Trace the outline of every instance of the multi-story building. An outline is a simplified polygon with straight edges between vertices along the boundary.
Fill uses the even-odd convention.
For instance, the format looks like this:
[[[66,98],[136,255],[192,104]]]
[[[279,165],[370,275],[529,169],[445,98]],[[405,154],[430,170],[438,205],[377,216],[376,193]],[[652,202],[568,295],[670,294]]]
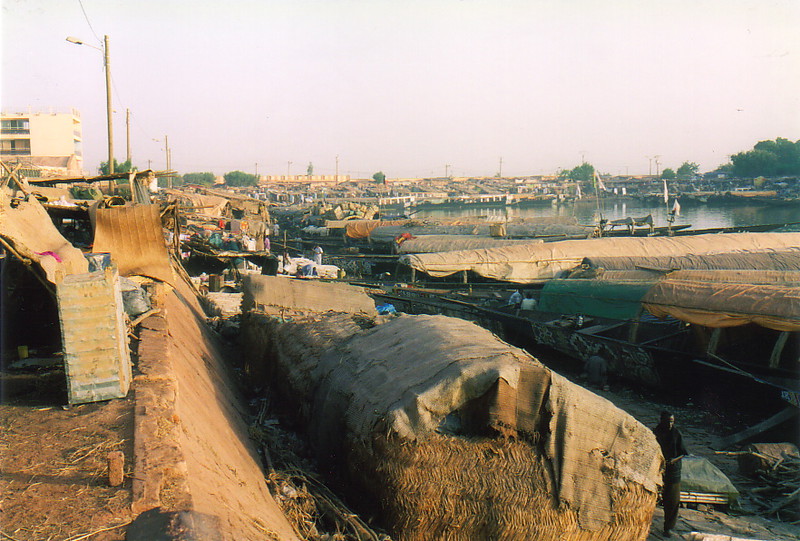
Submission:
[[[0,141],[0,159],[7,163],[20,163],[27,176],[48,176],[52,174],[81,175],[83,167],[82,146],[82,126],[79,112],[74,109],[68,112],[11,112],[3,111],[0,115],[1,128]]]

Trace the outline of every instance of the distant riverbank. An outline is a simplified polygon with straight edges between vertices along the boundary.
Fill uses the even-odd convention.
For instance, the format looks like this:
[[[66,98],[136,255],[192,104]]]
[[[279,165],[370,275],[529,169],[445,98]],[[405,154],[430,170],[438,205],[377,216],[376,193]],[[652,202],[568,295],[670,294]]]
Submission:
[[[514,207],[501,207],[449,209],[424,209],[415,213],[412,217],[437,219],[443,218],[488,216],[494,219],[536,217],[563,216],[574,216],[582,224],[597,224],[601,216],[608,220],[615,220],[627,217],[642,217],[651,214],[656,226],[666,226],[668,213],[667,205],[651,206],[623,203],[601,202],[599,210],[596,202],[587,199],[568,206],[546,206],[522,208]],[[675,220],[674,225],[691,224],[692,229],[700,229],[747,226],[752,225],[800,222],[800,205],[760,205],[712,206],[684,206]],[[793,225],[786,230],[800,231],[800,225]]]

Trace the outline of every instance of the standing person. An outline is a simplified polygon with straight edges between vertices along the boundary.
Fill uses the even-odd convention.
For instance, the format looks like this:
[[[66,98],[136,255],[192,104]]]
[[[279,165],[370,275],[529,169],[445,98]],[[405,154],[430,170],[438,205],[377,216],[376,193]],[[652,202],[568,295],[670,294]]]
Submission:
[[[662,411],[659,423],[654,430],[655,435],[665,459],[665,467],[663,481],[662,501],[664,512],[664,537],[670,537],[670,532],[674,527],[677,520],[680,501],[681,469],[681,459],[688,454],[683,443],[682,436],[675,426],[673,415],[667,411]]]
[[[314,262],[318,265],[322,265],[322,259],[323,249],[318,245],[313,249],[314,255]]]
[[[514,309],[519,309],[521,305],[523,298],[521,291],[517,288],[511,295],[508,300],[507,305],[516,308]]]

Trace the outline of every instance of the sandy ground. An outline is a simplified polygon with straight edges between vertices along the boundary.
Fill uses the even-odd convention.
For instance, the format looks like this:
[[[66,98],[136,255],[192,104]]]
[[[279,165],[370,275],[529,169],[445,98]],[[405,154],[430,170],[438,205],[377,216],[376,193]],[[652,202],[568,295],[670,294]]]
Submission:
[[[121,540],[125,538],[125,525],[130,522],[131,480],[128,475],[120,487],[109,487],[107,477],[107,455],[109,451],[121,451],[128,457],[132,456],[133,411],[131,398],[77,406],[67,409],[41,401],[33,402],[17,398],[0,404],[0,458],[0,538],[20,541],[75,540],[86,534],[98,532],[88,538],[94,541]],[[125,472],[130,473],[131,464],[127,463]]]

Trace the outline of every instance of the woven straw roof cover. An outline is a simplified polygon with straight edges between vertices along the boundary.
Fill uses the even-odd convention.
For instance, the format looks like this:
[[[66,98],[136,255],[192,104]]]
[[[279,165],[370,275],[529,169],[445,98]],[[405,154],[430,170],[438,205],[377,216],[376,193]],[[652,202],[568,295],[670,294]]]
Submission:
[[[315,443],[336,455],[345,439],[369,441],[376,431],[387,430],[404,441],[421,441],[438,430],[447,416],[502,383],[511,391],[499,393],[487,416],[522,433],[538,431],[543,434],[552,483],[558,498],[577,511],[581,527],[594,530],[610,523],[613,488],[633,482],[654,493],[659,482],[660,450],[651,431],[606,400],[548,370],[522,350],[506,344],[489,331],[467,321],[441,316],[403,316],[357,334],[322,358],[313,375],[316,385],[310,430]]]

